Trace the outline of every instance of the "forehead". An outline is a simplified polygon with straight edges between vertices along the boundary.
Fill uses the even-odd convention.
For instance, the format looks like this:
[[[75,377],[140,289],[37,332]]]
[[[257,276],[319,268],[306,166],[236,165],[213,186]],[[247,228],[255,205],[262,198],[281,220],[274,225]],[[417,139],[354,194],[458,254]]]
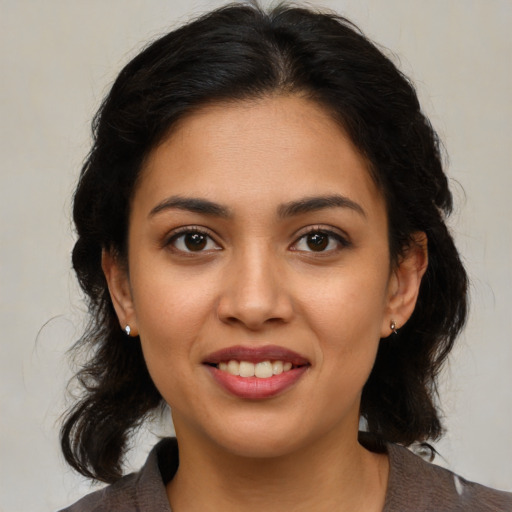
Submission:
[[[381,214],[383,200],[370,175],[368,162],[359,152],[341,127],[326,110],[314,102],[297,96],[278,96],[257,100],[215,104],[204,107],[181,120],[161,143],[150,154],[144,167],[135,199],[146,202],[145,208],[152,209],[151,204],[167,195],[194,195],[236,206],[250,204],[254,206],[287,202],[302,197],[338,193],[359,201],[366,210],[378,209]]]

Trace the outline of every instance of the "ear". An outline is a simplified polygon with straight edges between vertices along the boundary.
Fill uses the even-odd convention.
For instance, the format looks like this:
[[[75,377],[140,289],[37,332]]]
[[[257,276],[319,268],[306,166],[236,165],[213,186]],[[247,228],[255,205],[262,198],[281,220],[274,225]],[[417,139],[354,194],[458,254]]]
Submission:
[[[138,336],[138,331],[136,317],[132,296],[129,279],[128,271],[125,264],[119,260],[119,258],[110,251],[104,249],[102,253],[102,267],[108,286],[112,302],[114,307],[122,330],[125,330],[126,326],[130,326],[130,336]]]
[[[412,234],[412,242],[401,257],[396,267],[393,271],[390,279],[388,293],[387,315],[384,316],[383,323],[381,327],[381,337],[384,338],[392,334],[391,322],[394,322],[397,330],[401,327],[408,321],[414,310],[419,293],[421,281],[426,271],[428,264],[428,242],[426,234],[422,232],[417,232]]]

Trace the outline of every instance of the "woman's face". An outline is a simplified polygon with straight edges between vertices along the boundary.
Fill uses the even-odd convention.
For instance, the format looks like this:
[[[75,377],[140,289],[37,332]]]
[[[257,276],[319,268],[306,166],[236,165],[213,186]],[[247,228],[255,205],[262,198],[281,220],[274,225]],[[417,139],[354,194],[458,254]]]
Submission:
[[[258,101],[216,105],[204,108],[182,121],[169,137],[150,154],[133,199],[129,229],[129,276],[107,256],[104,264],[120,321],[139,333],[145,359],[154,383],[171,408],[177,433],[240,455],[262,457],[286,454],[332,436],[356,438],[361,392],[373,365],[380,337],[389,336],[391,319],[401,326],[410,312],[403,307],[403,292],[408,282],[405,270],[390,268],[385,202],[369,175],[366,162],[339,126],[316,104],[296,96],[279,96]]]

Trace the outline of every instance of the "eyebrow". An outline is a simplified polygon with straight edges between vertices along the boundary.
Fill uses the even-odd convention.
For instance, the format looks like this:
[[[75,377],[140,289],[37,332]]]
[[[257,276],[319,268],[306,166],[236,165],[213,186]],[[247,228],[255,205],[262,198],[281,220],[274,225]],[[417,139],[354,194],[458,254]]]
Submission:
[[[186,198],[178,196],[173,196],[168,198],[167,198],[154,207],[149,213],[149,217],[152,217],[161,212],[172,209],[176,209],[188,211],[205,215],[226,218],[231,216],[230,210],[227,208],[217,203],[201,198]]]
[[[359,204],[348,198],[341,195],[336,194],[332,195],[308,197],[282,204],[278,208],[278,215],[282,218],[287,218],[307,213],[330,208],[348,208],[358,213],[362,216],[366,218],[366,214],[363,208]],[[232,216],[230,209],[222,205],[206,199],[200,198],[189,198],[178,196],[172,196],[167,198],[154,207],[149,213],[149,217],[153,217],[159,213],[168,210],[177,209],[205,215],[224,218],[228,218]]]
[[[358,213],[362,216],[366,218],[366,213],[360,205],[352,200],[342,195],[334,194],[335,195],[306,197],[297,201],[293,201],[282,205],[278,208],[278,213],[280,217],[285,218],[330,208],[348,208]]]

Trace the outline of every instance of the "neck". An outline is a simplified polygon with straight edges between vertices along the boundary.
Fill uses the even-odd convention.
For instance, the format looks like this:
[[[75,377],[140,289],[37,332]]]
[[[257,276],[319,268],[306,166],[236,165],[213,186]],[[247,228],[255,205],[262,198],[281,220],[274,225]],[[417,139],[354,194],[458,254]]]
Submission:
[[[384,504],[388,473],[388,456],[373,454],[358,444],[356,432],[352,439],[335,439],[328,435],[314,445],[280,457],[260,459],[242,457],[225,451],[217,446],[204,445],[198,450],[197,439],[191,439],[178,435],[180,462],[178,472],[166,488],[173,512],[217,511],[222,510],[226,512],[242,510],[246,512],[261,511],[271,512],[289,509],[299,512],[313,510],[317,512],[362,510],[380,512]]]

